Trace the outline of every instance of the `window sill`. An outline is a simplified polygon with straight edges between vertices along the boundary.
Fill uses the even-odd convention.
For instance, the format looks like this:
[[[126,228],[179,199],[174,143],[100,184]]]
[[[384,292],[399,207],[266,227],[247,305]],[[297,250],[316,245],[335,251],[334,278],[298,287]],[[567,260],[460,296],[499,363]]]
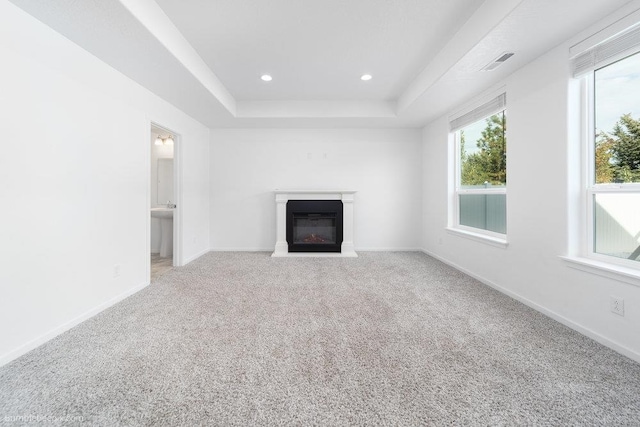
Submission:
[[[476,233],[460,229],[448,227],[446,229],[449,234],[455,235],[479,242],[503,249],[507,248],[508,244],[507,240],[491,236],[485,235],[480,233]]]
[[[586,272],[614,280],[640,287],[640,270],[620,266],[613,264],[581,257],[567,256],[560,256],[567,264],[571,268],[577,269]]]

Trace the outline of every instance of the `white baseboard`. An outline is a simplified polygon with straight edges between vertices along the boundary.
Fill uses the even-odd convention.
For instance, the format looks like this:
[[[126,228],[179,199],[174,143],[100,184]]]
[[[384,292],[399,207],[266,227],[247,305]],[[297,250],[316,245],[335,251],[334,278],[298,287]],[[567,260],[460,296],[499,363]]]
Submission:
[[[451,261],[422,248],[422,252],[470,276],[479,281],[545,315],[611,349],[635,361],[640,363],[640,353],[634,351],[616,342],[611,340],[600,334],[569,319],[536,303],[493,282],[471,272]]]
[[[422,249],[418,248],[398,248],[397,247],[391,248],[383,248],[375,247],[371,248],[363,247],[358,247],[357,246],[356,251],[363,252],[423,252]]]
[[[12,361],[50,340],[74,327],[75,326],[132,295],[149,285],[149,281],[144,283],[126,291],[68,321],[44,334],[5,354],[0,357],[0,367]]]
[[[210,251],[213,252],[272,252],[274,251],[274,247],[264,248],[257,248],[237,247],[232,247],[228,248],[211,248]]]

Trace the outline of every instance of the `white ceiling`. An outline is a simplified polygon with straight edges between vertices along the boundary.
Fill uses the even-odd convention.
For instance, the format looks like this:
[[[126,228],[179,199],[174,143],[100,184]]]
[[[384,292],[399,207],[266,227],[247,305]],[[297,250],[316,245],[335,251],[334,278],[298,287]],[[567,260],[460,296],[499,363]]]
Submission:
[[[244,0],[156,0],[159,5],[238,101],[251,100],[396,100],[410,82],[475,11],[484,0],[453,1],[449,0],[274,0],[266,1]],[[267,84],[258,78],[267,72],[275,79]],[[375,77],[366,84],[358,78],[368,72]]]
[[[216,0],[49,0],[44,2],[10,0],[20,7],[117,69],[208,126],[221,127],[420,127],[502,80],[509,74],[603,17],[622,8],[640,8],[640,1],[614,0]],[[516,55],[494,72],[480,72],[481,68],[506,50]],[[265,83],[258,78],[265,73],[272,74],[273,82]],[[363,82],[358,78],[366,72],[374,76],[370,82]]]

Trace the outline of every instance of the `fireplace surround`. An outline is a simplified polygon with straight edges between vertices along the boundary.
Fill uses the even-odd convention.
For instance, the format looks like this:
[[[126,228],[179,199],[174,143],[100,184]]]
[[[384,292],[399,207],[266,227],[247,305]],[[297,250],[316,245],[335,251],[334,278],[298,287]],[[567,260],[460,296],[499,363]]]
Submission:
[[[277,257],[314,256],[325,257],[329,256],[338,257],[357,257],[354,247],[353,238],[354,213],[353,207],[355,191],[347,190],[275,190],[276,208],[276,245],[272,256]],[[288,220],[290,226],[287,233],[287,224]],[[290,227],[296,223],[299,227]]]

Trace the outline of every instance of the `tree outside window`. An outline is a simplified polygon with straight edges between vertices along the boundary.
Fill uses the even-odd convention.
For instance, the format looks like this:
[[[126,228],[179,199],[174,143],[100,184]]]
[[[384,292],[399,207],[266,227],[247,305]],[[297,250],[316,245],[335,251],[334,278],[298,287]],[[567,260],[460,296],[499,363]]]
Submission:
[[[490,185],[497,186],[506,186],[506,116],[503,111],[485,119],[484,128],[481,132],[479,138],[475,141],[476,149],[471,152],[467,152],[466,146],[466,135],[464,129],[460,131],[461,147],[461,185],[466,186]],[[477,125],[473,124],[470,128]]]

